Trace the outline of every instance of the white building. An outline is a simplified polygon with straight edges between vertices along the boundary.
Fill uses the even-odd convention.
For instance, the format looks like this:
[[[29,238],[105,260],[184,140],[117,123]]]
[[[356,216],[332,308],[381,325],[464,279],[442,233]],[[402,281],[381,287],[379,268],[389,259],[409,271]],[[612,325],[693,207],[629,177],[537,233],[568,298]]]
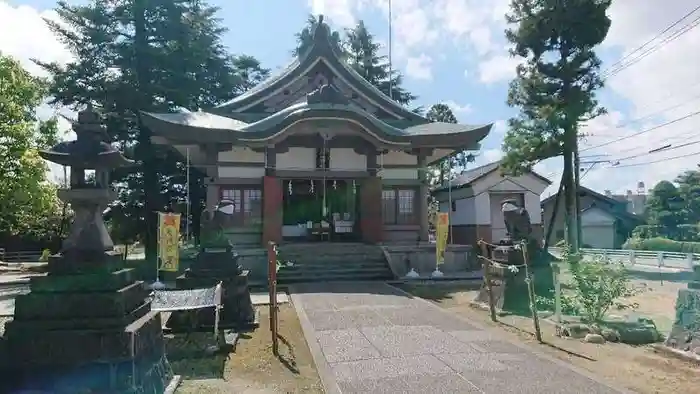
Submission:
[[[451,188],[446,185],[434,190],[433,195],[439,203],[440,212],[450,212],[450,227],[451,233],[448,243],[474,245],[478,239],[482,239],[488,242],[495,242],[507,236],[500,205],[503,200],[514,199],[528,210],[533,228],[536,237],[542,237],[542,215],[540,205],[540,195],[552,182],[537,173],[531,172],[515,177],[501,175],[499,168],[500,162],[494,162],[465,172],[452,181]]]

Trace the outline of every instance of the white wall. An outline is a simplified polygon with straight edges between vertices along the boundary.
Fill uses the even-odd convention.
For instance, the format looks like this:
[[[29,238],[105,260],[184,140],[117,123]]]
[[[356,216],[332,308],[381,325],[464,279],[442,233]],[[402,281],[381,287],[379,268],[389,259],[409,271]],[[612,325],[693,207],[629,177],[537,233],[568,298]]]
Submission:
[[[261,163],[265,163],[265,156],[264,152],[256,152],[251,149],[247,147],[234,147],[229,151],[219,152],[218,156],[218,160],[224,162],[240,162]]]
[[[417,165],[417,156],[406,153],[402,151],[390,151],[385,154],[379,155],[377,159],[379,165],[413,165]]]
[[[316,166],[316,151],[314,148],[290,147],[288,151],[284,153],[278,153],[276,157],[276,168],[286,170],[314,170]]]
[[[547,186],[541,179],[528,174],[518,177],[502,177],[498,172],[494,172],[479,180],[472,185],[473,196],[465,198],[461,196],[466,189],[459,189],[453,192],[453,197],[457,210],[451,213],[451,224],[456,225],[492,225],[492,217],[500,215],[500,205],[491,202],[491,198],[498,199],[498,203],[510,193],[524,193],[525,207],[529,213],[532,224],[542,224],[542,217],[540,203],[540,195]],[[449,212],[450,208],[448,201],[440,201],[440,212]],[[442,193],[440,197],[441,200],[446,198],[447,194]],[[499,209],[499,215],[494,214],[495,209]],[[503,227],[503,224],[495,224],[499,227]]]
[[[403,168],[399,169],[386,169],[382,170],[377,173],[380,178],[387,179],[409,179],[414,180],[418,179],[418,170],[414,169],[406,169]]]
[[[242,167],[222,166],[218,166],[218,176],[221,178],[260,178],[265,176],[265,167]]]
[[[349,171],[363,171],[367,170],[367,160],[365,155],[358,154],[351,148],[330,148],[330,170]]]

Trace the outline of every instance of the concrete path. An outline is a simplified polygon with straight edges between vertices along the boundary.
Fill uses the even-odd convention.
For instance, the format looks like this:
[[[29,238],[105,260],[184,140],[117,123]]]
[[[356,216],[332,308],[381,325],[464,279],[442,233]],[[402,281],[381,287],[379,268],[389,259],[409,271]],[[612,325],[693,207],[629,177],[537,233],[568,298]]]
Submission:
[[[551,359],[532,350],[499,338],[497,334],[480,328],[452,315],[427,301],[412,297],[388,285],[380,283],[324,284],[294,286],[292,298],[320,375],[329,394],[346,393],[443,393],[586,394],[621,393],[573,369],[563,362]]]

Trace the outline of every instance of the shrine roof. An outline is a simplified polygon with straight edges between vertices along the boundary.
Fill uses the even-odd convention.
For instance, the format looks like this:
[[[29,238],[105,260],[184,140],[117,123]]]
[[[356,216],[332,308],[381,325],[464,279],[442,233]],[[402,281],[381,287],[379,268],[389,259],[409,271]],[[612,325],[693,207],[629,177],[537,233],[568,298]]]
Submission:
[[[378,145],[414,147],[464,148],[477,146],[479,142],[488,135],[492,125],[466,125],[436,122],[400,128],[389,124],[349,102],[331,86],[327,85],[308,95],[306,101],[294,104],[263,119],[250,123],[228,117],[205,112],[169,113],[143,113],[143,121],[154,133],[172,140],[204,143],[209,142],[232,143],[275,143],[285,138],[294,124],[304,121],[344,121],[356,124],[367,133],[370,138],[375,139]]]
[[[323,20],[323,16],[319,16],[319,22],[315,27],[309,47],[285,68],[275,75],[270,77],[253,88],[231,100],[212,109],[212,111],[220,114],[245,112],[261,101],[282,91],[288,86],[304,76],[321,60],[325,63],[335,76],[345,81],[371,102],[383,108],[397,119],[411,120],[414,124],[421,123],[429,123],[427,119],[403,106],[385,94],[355,71],[343,58],[341,51],[329,27]]]

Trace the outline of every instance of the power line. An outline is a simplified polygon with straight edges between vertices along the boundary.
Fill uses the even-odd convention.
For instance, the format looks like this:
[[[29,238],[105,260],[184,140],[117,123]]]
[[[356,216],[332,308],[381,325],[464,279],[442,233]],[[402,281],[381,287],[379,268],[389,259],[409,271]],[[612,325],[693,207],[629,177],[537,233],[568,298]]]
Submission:
[[[620,165],[608,167],[608,169],[613,169],[631,167],[639,166],[643,166],[657,163],[684,158],[694,156],[700,155],[700,151],[692,153],[678,156],[667,158],[651,161],[647,162],[630,164],[624,165]]]
[[[618,125],[613,128],[617,129],[625,127],[631,124],[637,123],[662,114],[669,111],[679,108],[692,102],[693,101],[700,99],[700,94],[699,94],[691,98],[686,101],[670,106],[654,112],[628,121]],[[599,134],[594,135],[598,136]],[[700,82],[697,83],[700,84]]]
[[[635,158],[646,156],[652,154],[661,153],[673,150],[700,143],[700,141],[693,141],[686,143],[675,146],[672,146],[655,150],[652,150],[648,152],[629,156],[622,158],[616,159],[612,159],[611,162],[618,162]]]
[[[638,47],[613,64],[603,73],[603,77],[610,77],[629,67],[660,48],[691,30],[699,24],[700,16],[682,27],[681,30],[674,32],[671,36],[667,37],[660,42],[643,52],[638,56],[626,64],[624,64],[624,61],[645,48],[650,44],[661,37],[700,9],[700,4],[687,13],[682,17],[667,27],[655,36]]]
[[[652,131],[659,129],[700,114],[700,110],[686,115],[661,124],[632,134],[627,136],[625,136],[603,143],[590,147],[584,148],[579,151],[582,152],[593,149],[599,148],[605,146],[637,136]]]

